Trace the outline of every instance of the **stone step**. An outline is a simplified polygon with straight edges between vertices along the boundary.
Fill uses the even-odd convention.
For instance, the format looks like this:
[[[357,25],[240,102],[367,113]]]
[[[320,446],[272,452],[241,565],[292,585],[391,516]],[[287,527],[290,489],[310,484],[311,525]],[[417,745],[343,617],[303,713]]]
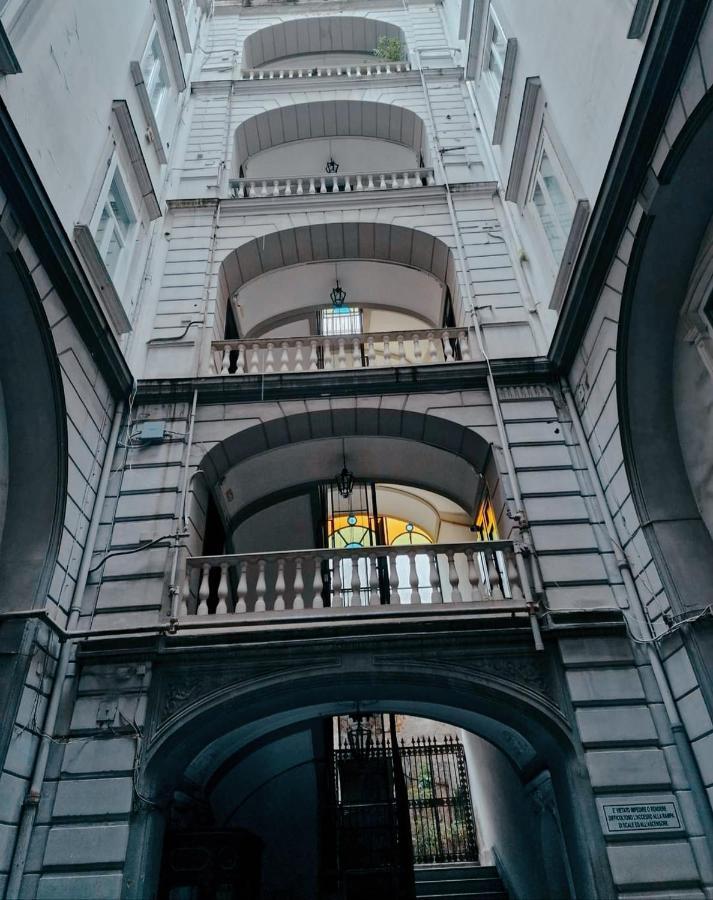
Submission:
[[[496,868],[492,866],[483,867],[476,864],[456,863],[415,867],[416,895],[419,900],[509,900]]]
[[[488,892],[496,892],[504,890],[500,878],[485,878],[481,879],[471,878],[444,878],[439,880],[430,880],[422,882],[417,882],[417,890],[420,886],[424,893],[430,896],[463,896],[467,897]]]

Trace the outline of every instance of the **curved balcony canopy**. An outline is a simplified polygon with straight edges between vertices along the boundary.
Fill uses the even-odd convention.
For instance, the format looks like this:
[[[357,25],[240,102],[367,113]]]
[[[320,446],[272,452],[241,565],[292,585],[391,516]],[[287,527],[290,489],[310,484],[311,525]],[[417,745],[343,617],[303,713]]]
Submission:
[[[393,104],[363,101],[334,99],[325,101],[282,106],[259,114],[239,124],[235,132],[233,169],[236,176],[242,171],[253,177],[304,175],[323,172],[326,160],[332,155],[340,162],[340,172],[387,172],[418,168],[428,157],[425,125],[419,116],[409,109]]]
[[[449,247],[435,236],[407,227],[383,223],[336,222],[294,228],[272,233],[245,243],[226,256],[219,269],[219,314],[216,318],[216,339],[223,339],[222,328],[229,299],[237,296],[236,319],[242,336],[256,336],[279,322],[304,318],[306,311],[327,304],[335,273],[342,279],[348,294],[347,301],[406,313],[430,324],[439,324],[446,287],[455,303],[458,294],[455,260]],[[313,275],[312,291],[301,291],[300,286]]]
[[[381,36],[401,41],[405,53],[406,44],[403,30],[394,24],[371,18],[344,16],[319,16],[321,17],[292,19],[255,31],[246,38],[243,45],[242,66],[244,70],[268,66],[297,57],[324,55],[371,56]]]

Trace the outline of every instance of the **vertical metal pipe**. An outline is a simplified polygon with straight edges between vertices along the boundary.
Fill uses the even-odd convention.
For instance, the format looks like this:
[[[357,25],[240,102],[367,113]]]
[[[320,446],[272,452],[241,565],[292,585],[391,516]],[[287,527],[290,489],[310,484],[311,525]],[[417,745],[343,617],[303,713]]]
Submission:
[[[189,427],[183,465],[183,483],[180,497],[179,516],[179,524],[180,532],[185,533],[187,529],[186,524],[186,507],[188,486],[190,481],[189,471],[190,465],[190,456],[192,447],[196,412],[198,397],[198,389],[194,390],[189,422]],[[180,600],[180,589],[176,582],[177,573],[180,550],[180,542],[179,529],[177,529],[169,583],[170,613],[170,621],[172,625],[178,620],[178,607]]]

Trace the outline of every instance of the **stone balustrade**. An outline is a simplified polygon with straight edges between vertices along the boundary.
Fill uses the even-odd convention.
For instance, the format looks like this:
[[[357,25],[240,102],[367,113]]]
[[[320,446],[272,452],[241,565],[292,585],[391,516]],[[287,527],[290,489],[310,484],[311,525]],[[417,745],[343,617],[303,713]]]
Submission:
[[[467,329],[455,327],[415,331],[407,331],[367,334],[352,334],[276,339],[240,339],[212,342],[214,373],[223,376],[236,376],[333,370],[351,370],[372,367],[387,367],[409,365],[448,364],[458,361],[472,361]]]
[[[377,607],[415,607],[421,605],[444,609],[464,604],[481,604],[485,602],[524,604],[516,557],[516,545],[511,540],[433,545],[428,544],[292,551],[187,558],[179,610],[179,617],[218,615],[244,616],[291,611],[298,614],[313,610],[340,609],[368,610]]]
[[[312,68],[249,69],[241,72],[241,80],[290,79],[339,76],[352,77],[369,77],[407,72],[412,70],[410,64],[405,62],[377,62],[364,65],[327,66]]]
[[[230,188],[233,198],[283,197],[315,194],[394,190],[399,189],[430,186],[435,184],[434,172],[433,168],[421,168],[398,172],[354,174],[329,174],[267,178],[242,178],[230,180]]]

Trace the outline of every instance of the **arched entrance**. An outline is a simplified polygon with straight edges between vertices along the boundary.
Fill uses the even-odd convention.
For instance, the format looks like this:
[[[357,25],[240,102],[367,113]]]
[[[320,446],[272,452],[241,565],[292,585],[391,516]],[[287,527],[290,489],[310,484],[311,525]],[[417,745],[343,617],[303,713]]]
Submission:
[[[418,651],[418,637],[334,642],[320,658],[312,654],[307,666],[306,650],[289,650],[290,663],[279,649],[241,649],[240,654],[203,664],[191,673],[191,689],[176,681],[176,672],[160,666],[154,678],[159,712],[147,750],[141,781],[141,793],[157,803],[170,803],[175,791],[190,788],[208,800],[215,790],[228,790],[231,770],[260,746],[287,749],[290,741],[310,724],[330,716],[394,711],[447,723],[475,735],[482,775],[500,798],[496,805],[501,822],[499,853],[512,854],[518,836],[525,837],[532,854],[529,889],[522,859],[511,859],[509,876],[520,881],[518,896],[567,896],[572,889],[579,896],[597,896],[592,883],[607,884],[607,873],[594,872],[600,839],[589,789],[582,781],[575,742],[558,704],[557,689],[529,649],[520,645],[513,656],[475,650],[480,638],[472,634],[457,641],[444,637],[435,641],[428,660]],[[167,815],[159,810],[136,817],[126,896],[143,896],[157,876],[156,865]],[[545,862],[545,848],[539,847],[539,834],[544,835],[552,851],[552,821],[561,833],[561,850]],[[513,811],[528,808],[529,822],[516,821]],[[490,801],[480,798],[483,809]]]

